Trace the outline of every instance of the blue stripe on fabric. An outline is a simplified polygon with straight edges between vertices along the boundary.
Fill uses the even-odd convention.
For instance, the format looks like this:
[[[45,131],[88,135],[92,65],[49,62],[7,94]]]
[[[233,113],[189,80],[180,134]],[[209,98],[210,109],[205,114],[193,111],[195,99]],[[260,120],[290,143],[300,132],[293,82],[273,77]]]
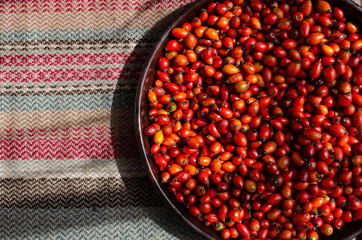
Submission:
[[[141,39],[149,29],[125,29],[121,28],[119,29],[84,29],[82,30],[78,29],[74,29],[66,30],[68,29],[56,30],[14,30],[0,31],[0,42],[9,42],[24,41],[53,40],[64,40],[68,41],[73,40],[105,40],[126,39],[130,38]]]
[[[98,109],[119,109],[123,107],[132,105],[134,101],[135,93],[136,89],[131,89],[131,92],[127,90],[122,92],[122,94],[103,94],[81,95],[66,95],[44,96],[0,96],[0,111],[28,111],[51,110],[85,110],[89,109],[93,110]]]

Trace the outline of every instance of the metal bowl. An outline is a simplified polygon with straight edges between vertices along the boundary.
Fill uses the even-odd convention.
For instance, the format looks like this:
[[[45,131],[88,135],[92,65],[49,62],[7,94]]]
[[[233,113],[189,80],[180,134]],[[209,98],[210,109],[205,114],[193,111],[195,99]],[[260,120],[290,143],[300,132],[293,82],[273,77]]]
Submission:
[[[135,115],[136,115],[136,129],[138,145],[151,181],[166,204],[188,225],[198,233],[202,235],[205,239],[221,240],[221,237],[211,228],[206,226],[201,222],[189,214],[186,208],[175,200],[173,196],[168,190],[166,186],[159,181],[159,171],[152,158],[150,152],[150,143],[148,137],[143,133],[143,129],[149,125],[148,112],[149,108],[147,102],[147,90],[151,87],[154,80],[156,63],[158,58],[162,56],[164,46],[169,39],[170,32],[174,27],[181,26],[184,22],[192,20],[198,14],[200,10],[206,7],[212,1],[208,0],[201,0],[194,3],[177,18],[174,22],[170,23],[168,30],[164,32],[155,46],[146,62],[140,78],[137,91]],[[332,6],[337,6],[343,10],[347,19],[358,23],[361,28],[362,20],[362,8],[350,0],[329,0]],[[336,231],[329,239],[339,239],[350,240],[362,233],[362,222],[358,222],[346,223],[340,231]],[[320,239],[328,239],[322,237]]]

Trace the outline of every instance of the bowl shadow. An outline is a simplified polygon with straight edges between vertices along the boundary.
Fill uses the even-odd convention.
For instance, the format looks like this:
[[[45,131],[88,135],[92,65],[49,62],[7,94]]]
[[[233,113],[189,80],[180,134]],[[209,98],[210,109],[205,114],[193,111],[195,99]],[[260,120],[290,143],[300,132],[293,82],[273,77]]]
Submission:
[[[161,197],[159,197],[155,188],[147,176],[146,168],[143,163],[141,153],[139,152],[136,138],[135,123],[136,119],[134,115],[135,103],[138,82],[141,72],[137,69],[131,73],[123,70],[118,80],[112,101],[111,112],[111,138],[115,161],[119,172],[127,189],[132,189],[131,192],[135,193],[135,202],[138,202],[137,206],[142,208],[153,221],[157,225],[173,237],[181,239],[203,239],[184,223],[179,216],[172,211],[168,206],[163,203]],[[146,61],[147,57],[154,47],[160,37],[169,27],[169,23],[172,23],[182,12],[191,7],[195,3],[190,3],[177,9],[160,20],[150,29],[146,33],[138,42],[124,65],[123,69],[129,69],[136,68],[135,64],[137,60],[142,58]],[[143,182],[142,191],[132,184],[135,181],[129,179],[139,178],[138,182]],[[124,158],[131,159],[124,162]],[[160,211],[155,211],[155,206]],[[143,189],[148,189],[145,193]],[[143,8],[140,12],[142,15]],[[146,194],[146,196],[141,195]]]

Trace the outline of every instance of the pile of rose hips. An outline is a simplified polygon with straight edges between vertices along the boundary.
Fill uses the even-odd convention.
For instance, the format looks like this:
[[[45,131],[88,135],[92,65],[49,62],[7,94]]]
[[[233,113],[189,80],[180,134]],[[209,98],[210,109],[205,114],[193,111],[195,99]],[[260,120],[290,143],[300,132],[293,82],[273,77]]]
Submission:
[[[356,24],[346,22],[343,10],[331,7],[326,1],[295,0],[274,1],[268,0],[226,0],[220,3],[211,3],[189,22],[172,30],[172,37],[165,46],[165,53],[157,62],[156,80],[147,95],[150,108],[149,113],[150,124],[144,131],[152,143],[150,151],[160,171],[161,181],[167,185],[177,201],[183,203],[192,215],[218,232],[222,238],[265,239],[318,239],[319,232],[328,236],[333,233],[333,229],[342,227],[344,223],[362,218],[362,205],[360,201],[362,190],[362,96],[360,92],[362,84],[361,41]]]

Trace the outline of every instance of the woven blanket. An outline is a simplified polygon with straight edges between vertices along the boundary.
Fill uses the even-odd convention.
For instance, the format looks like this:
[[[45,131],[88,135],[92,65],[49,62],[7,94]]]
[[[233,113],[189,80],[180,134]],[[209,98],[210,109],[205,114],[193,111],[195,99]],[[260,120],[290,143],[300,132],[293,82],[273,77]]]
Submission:
[[[0,0],[0,195],[0,239],[194,239],[198,236],[167,208],[155,192],[144,170],[137,147],[134,129],[134,102],[139,75],[146,57],[160,35],[167,27],[167,23],[176,17],[182,7],[192,0],[134,0],[130,1],[124,0]]]
[[[183,11],[183,6],[196,0],[4,0],[0,0],[0,232],[0,239],[186,239],[196,239],[200,238],[163,204],[151,185],[144,170],[137,147],[134,129],[134,102],[139,75],[148,54],[170,21]]]

